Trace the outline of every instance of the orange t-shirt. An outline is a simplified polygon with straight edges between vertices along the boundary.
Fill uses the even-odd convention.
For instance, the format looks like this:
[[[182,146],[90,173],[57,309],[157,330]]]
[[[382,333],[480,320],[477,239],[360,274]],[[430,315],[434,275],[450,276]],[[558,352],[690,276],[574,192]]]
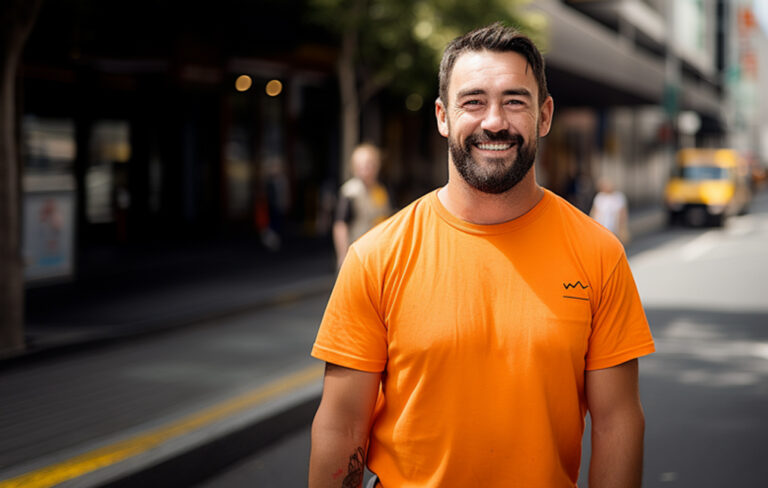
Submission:
[[[607,368],[654,351],[653,341],[621,243],[609,232],[549,190],[533,209],[516,220],[496,225],[474,225],[456,218],[441,205],[435,191],[421,198],[358,240],[348,253],[331,296],[312,351],[314,357],[346,367],[371,372],[384,372],[369,443],[368,468],[378,474],[383,487],[575,487],[578,476],[586,404],[584,388],[584,370]]]

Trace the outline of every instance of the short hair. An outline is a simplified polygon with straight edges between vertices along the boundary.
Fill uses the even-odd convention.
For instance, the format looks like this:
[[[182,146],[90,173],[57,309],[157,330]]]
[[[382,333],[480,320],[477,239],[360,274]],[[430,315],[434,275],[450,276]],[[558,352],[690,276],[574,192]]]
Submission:
[[[490,25],[476,29],[453,40],[446,48],[440,63],[439,72],[439,96],[445,106],[448,106],[448,84],[456,61],[461,55],[466,53],[486,50],[496,52],[515,52],[522,55],[532,69],[537,83],[540,106],[549,95],[546,82],[544,59],[532,40],[514,28],[505,26],[499,21]]]

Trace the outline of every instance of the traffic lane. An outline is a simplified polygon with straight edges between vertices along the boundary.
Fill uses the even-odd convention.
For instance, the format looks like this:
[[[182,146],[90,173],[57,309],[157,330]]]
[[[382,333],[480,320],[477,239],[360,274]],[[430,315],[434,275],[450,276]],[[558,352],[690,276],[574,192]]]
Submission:
[[[645,486],[656,487],[761,486],[768,475],[762,447],[768,435],[768,338],[768,258],[765,251],[768,238],[768,195],[764,192],[756,196],[749,214],[729,219],[724,228],[706,229],[697,236],[633,257],[631,261],[659,351],[641,362],[641,387],[647,420],[646,443]]]
[[[683,305],[693,309],[753,310],[768,311],[768,282],[765,278],[768,274],[768,257],[765,252],[768,239],[768,211],[732,218],[723,229],[708,229],[698,234],[676,240],[630,257],[630,262],[644,305],[650,307],[678,307]]]
[[[705,226],[693,226],[685,224],[668,225],[656,231],[634,237],[626,248],[626,253],[630,258],[648,251],[656,250],[670,246],[677,246],[689,242],[695,238],[707,233],[716,233],[724,230],[733,233],[744,232],[745,222],[756,218],[763,221],[768,213],[768,188],[755,194],[748,213],[742,216],[735,216],[728,219],[723,227]]]
[[[768,431],[768,313],[709,311],[697,309],[648,308],[646,313],[654,328],[658,353],[641,360],[641,392],[646,414],[646,447],[644,478],[646,487],[692,487],[761,486],[768,475],[768,465],[765,461],[764,446]]]
[[[646,415],[646,436],[644,487],[762,486],[768,471],[761,445],[768,434],[768,335],[768,292],[765,277],[768,273],[768,256],[765,251],[768,240],[768,200],[763,192],[755,199],[750,214],[731,218],[724,228],[675,227],[641,241],[639,248],[629,248],[630,262],[657,345],[657,352],[640,360],[640,388]],[[585,440],[580,486],[586,486],[590,448],[588,431]]]

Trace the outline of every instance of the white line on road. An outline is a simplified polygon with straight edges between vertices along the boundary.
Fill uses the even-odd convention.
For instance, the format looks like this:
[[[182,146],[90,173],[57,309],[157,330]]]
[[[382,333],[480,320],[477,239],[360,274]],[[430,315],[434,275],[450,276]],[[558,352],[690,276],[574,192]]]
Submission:
[[[704,255],[717,245],[718,241],[716,238],[718,233],[718,230],[711,230],[699,236],[685,245],[680,249],[682,260],[688,262],[696,260]]]

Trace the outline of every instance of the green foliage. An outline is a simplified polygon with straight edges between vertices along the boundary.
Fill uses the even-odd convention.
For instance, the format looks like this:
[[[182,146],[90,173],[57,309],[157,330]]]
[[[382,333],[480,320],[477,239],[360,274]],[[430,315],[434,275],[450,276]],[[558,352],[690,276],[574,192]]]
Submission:
[[[531,0],[309,0],[311,20],[338,34],[340,40],[343,36],[356,35],[355,66],[362,85],[372,80],[400,94],[417,93],[426,97],[435,95],[437,67],[445,45],[456,37],[475,28],[498,21],[517,27],[530,36],[542,47],[545,20],[520,8]]]

